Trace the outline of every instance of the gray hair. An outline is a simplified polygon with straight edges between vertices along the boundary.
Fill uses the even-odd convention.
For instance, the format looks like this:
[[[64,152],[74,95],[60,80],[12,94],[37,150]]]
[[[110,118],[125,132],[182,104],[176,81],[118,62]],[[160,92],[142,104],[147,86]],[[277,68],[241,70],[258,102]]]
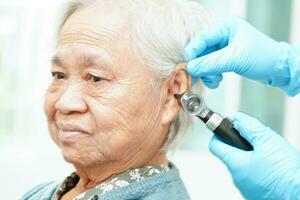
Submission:
[[[169,76],[174,70],[177,64],[186,62],[184,55],[184,49],[188,42],[198,33],[207,29],[210,19],[208,14],[201,4],[190,0],[78,0],[70,2],[67,6],[58,31],[60,31],[67,20],[80,6],[91,6],[97,3],[112,3],[116,6],[121,6],[129,11],[132,34],[132,47],[134,52],[141,62],[152,69],[157,72],[163,77]],[[163,149],[174,148],[181,139],[184,134],[190,130],[192,123],[191,117],[181,110],[179,114],[171,124],[167,141]],[[201,89],[199,85],[195,84],[192,89],[199,93]]]

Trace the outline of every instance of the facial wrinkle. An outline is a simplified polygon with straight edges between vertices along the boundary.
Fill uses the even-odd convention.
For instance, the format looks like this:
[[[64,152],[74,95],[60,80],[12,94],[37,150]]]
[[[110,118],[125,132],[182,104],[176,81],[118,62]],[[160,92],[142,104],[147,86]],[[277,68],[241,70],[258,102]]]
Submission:
[[[112,41],[116,38],[116,33],[106,28],[98,28],[98,30],[97,31],[90,28],[78,27],[74,30],[71,28],[67,30],[64,30],[61,34],[59,42],[60,45],[73,44],[71,43],[81,44],[89,46],[98,48],[102,48],[109,52],[109,49],[105,47],[113,42]]]

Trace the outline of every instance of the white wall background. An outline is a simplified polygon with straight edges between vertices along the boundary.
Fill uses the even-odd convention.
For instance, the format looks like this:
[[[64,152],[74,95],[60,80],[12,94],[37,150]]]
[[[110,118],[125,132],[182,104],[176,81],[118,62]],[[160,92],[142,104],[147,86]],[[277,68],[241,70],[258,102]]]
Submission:
[[[284,131],[284,135],[287,140],[299,150],[300,150],[300,131],[299,133],[300,127],[299,119],[300,107],[300,95],[299,95],[295,97],[286,97],[285,108],[285,114]],[[292,44],[296,44],[300,45],[300,12],[299,14],[300,6],[300,1],[298,0],[293,0],[293,4],[291,16],[292,27],[291,30],[290,41]]]

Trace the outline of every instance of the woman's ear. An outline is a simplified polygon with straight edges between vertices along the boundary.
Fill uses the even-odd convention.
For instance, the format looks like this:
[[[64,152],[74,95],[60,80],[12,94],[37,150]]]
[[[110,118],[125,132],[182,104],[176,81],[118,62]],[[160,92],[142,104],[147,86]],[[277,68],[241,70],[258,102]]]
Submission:
[[[175,119],[181,108],[181,106],[177,99],[174,95],[178,94],[182,94],[188,91],[190,91],[191,87],[191,83],[192,79],[190,75],[188,75],[185,69],[186,65],[186,63],[181,63],[176,66],[174,71],[169,79],[167,87],[168,91],[167,92],[167,96],[164,107],[162,118],[162,123],[163,125],[167,125],[169,124]]]

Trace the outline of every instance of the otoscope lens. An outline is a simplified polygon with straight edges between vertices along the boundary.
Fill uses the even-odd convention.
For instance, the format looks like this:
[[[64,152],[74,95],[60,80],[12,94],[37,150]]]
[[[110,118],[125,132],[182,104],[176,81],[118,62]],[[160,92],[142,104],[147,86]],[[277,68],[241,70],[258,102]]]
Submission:
[[[199,98],[193,97],[189,99],[188,103],[188,107],[191,112],[195,112],[199,111],[199,110],[201,107],[201,102]]]

